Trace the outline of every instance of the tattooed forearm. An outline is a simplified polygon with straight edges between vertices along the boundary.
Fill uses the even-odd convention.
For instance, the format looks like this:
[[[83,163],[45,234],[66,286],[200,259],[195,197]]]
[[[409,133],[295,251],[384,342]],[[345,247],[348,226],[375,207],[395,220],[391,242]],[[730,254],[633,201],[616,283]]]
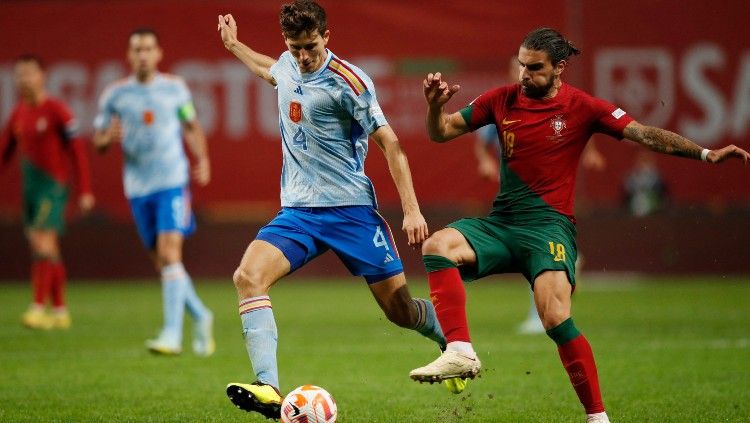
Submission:
[[[689,158],[700,159],[703,148],[684,137],[670,131],[655,127],[640,125],[629,125],[624,132],[624,136],[643,145],[656,152]]]

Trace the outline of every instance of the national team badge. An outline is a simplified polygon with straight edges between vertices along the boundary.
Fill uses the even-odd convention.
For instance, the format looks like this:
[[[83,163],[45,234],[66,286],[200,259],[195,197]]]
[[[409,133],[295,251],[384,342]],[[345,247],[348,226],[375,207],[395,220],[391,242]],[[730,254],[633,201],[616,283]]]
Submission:
[[[300,122],[302,119],[302,107],[300,103],[295,101],[291,101],[293,102],[290,102],[289,111],[289,116],[292,121],[296,123]]]
[[[37,120],[36,125],[36,129],[38,133],[42,133],[47,129],[48,123],[46,119],[47,118],[41,117]]]
[[[150,125],[154,123],[155,117],[154,112],[150,110],[145,110],[143,113],[143,121],[145,125]]]
[[[561,115],[557,115],[550,121],[550,125],[554,132],[554,135],[546,137],[550,140],[557,142],[561,141],[563,137],[561,133],[567,126],[565,121]]]

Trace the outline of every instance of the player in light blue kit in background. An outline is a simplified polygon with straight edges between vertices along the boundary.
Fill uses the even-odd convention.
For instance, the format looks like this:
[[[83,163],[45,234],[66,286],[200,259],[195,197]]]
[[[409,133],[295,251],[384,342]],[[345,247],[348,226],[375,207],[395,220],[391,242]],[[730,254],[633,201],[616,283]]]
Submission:
[[[476,139],[474,149],[475,156],[477,160],[477,172],[483,178],[495,182],[499,182],[500,175],[499,170],[499,136],[496,125],[490,124],[475,130]],[[526,319],[518,325],[517,330],[519,334],[529,335],[546,333],[544,327],[538,314],[534,299],[534,293],[530,291],[530,304]],[[581,164],[585,169],[600,171],[606,166],[606,160],[596,147],[593,139],[586,144],[581,157]],[[508,83],[518,83],[519,66],[517,57],[513,54],[508,61]],[[582,255],[579,251],[576,263],[576,273],[580,272],[583,262]]]
[[[210,165],[205,136],[198,122],[189,90],[183,80],[178,77],[158,72],[157,66],[163,56],[157,35],[152,29],[142,28],[132,32],[129,38],[128,57],[134,75],[110,85],[101,96],[95,124],[94,145],[103,152],[114,142],[121,143],[124,155],[124,187],[140,237],[149,251],[162,280],[164,325],[157,338],[146,342],[147,348],[156,354],[177,355],[182,351],[183,316],[186,308],[194,321],[193,352],[200,356],[210,356],[216,348],[212,334],[213,315],[196,294],[192,281],[182,263],[183,238],[195,231],[195,222],[191,207],[189,184],[189,163],[183,147],[183,135],[195,159],[192,176],[198,185],[205,186],[210,182]]]
[[[364,172],[364,163],[368,148],[368,135],[382,149],[401,200],[404,216],[402,229],[407,233],[409,246],[417,247],[428,237],[428,228],[417,203],[406,156],[378,104],[373,83],[362,70],[343,60],[326,48],[329,38],[325,12],[315,1],[298,1],[281,7],[280,20],[283,36],[288,49],[277,60],[256,52],[237,40],[237,25],[232,15],[219,16],[219,28],[224,46],[248,66],[252,72],[277,89],[283,161],[281,177],[281,211],[272,221],[262,228],[247,249],[233,278],[239,297],[239,309],[246,346],[257,381],[251,384],[232,383],[227,386],[227,394],[236,406],[246,411],[258,412],[269,418],[279,418],[281,398],[276,358],[277,330],[268,293],[274,283],[329,249],[334,251],[352,274],[364,277],[379,306],[393,323],[419,332],[444,348],[445,341],[430,301],[412,298],[407,287],[402,264],[388,226],[378,213],[373,185]]]

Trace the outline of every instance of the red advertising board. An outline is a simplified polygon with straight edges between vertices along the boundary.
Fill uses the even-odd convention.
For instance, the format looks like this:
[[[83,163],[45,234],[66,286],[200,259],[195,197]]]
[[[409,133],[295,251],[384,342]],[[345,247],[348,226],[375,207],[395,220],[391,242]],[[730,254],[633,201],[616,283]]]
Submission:
[[[541,25],[560,28],[585,51],[566,72],[566,79],[595,94],[613,100],[639,120],[679,131],[710,147],[733,143],[746,146],[750,126],[750,35],[747,26],[726,23],[739,20],[745,9],[743,2],[651,1],[620,2],[610,8],[591,0],[546,2],[542,8],[519,2],[434,1],[430,2],[389,0],[374,2],[322,1],[329,14],[330,47],[335,53],[365,69],[375,82],[379,101],[407,152],[420,202],[426,206],[487,204],[496,187],[477,178],[470,137],[447,145],[430,144],[425,133],[421,80],[427,71],[440,70],[463,88],[451,104],[456,110],[489,87],[502,82],[507,60],[528,30]],[[99,94],[108,83],[129,73],[125,53],[128,32],[137,27],[148,26],[158,30],[165,53],[162,70],[184,76],[193,93],[198,113],[209,137],[213,171],[212,185],[195,191],[197,207],[218,209],[240,203],[276,209],[281,161],[274,90],[252,75],[221,44],[215,25],[218,13],[233,13],[239,22],[240,38],[259,51],[276,57],[285,47],[278,27],[279,1],[206,2],[193,1],[80,1],[5,1],[0,4],[0,120],[5,121],[15,101],[12,76],[12,59],[19,54],[32,51],[47,60],[49,93],[64,99],[80,118],[85,136],[90,136]],[[749,170],[738,165],[709,169],[700,163],[664,157],[658,160],[675,201],[740,203],[750,201],[750,184],[743,183]],[[611,205],[619,200],[619,182],[631,164],[634,149],[604,138],[598,142],[610,163],[605,173],[586,172],[586,192],[591,200]],[[101,209],[116,216],[128,215],[120,184],[121,160],[118,152],[92,157],[95,190]],[[381,153],[373,142],[366,170],[375,183],[381,205],[397,207],[399,202]],[[18,171],[5,169],[0,175],[0,212],[19,209]]]

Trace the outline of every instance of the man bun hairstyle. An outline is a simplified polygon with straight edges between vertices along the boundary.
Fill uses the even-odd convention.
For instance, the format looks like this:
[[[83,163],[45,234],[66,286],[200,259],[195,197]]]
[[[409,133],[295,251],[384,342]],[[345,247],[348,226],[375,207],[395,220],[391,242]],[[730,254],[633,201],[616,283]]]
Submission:
[[[285,38],[296,38],[303,33],[310,33],[316,30],[322,37],[327,29],[327,19],[325,10],[319,4],[312,0],[296,0],[293,2],[282,5],[279,17],[280,24]]]
[[[572,42],[564,38],[561,33],[554,29],[542,27],[533,30],[527,34],[521,46],[529,50],[544,51],[548,54],[553,66],[557,65],[561,60],[565,60],[571,56],[580,54],[581,52]]]

